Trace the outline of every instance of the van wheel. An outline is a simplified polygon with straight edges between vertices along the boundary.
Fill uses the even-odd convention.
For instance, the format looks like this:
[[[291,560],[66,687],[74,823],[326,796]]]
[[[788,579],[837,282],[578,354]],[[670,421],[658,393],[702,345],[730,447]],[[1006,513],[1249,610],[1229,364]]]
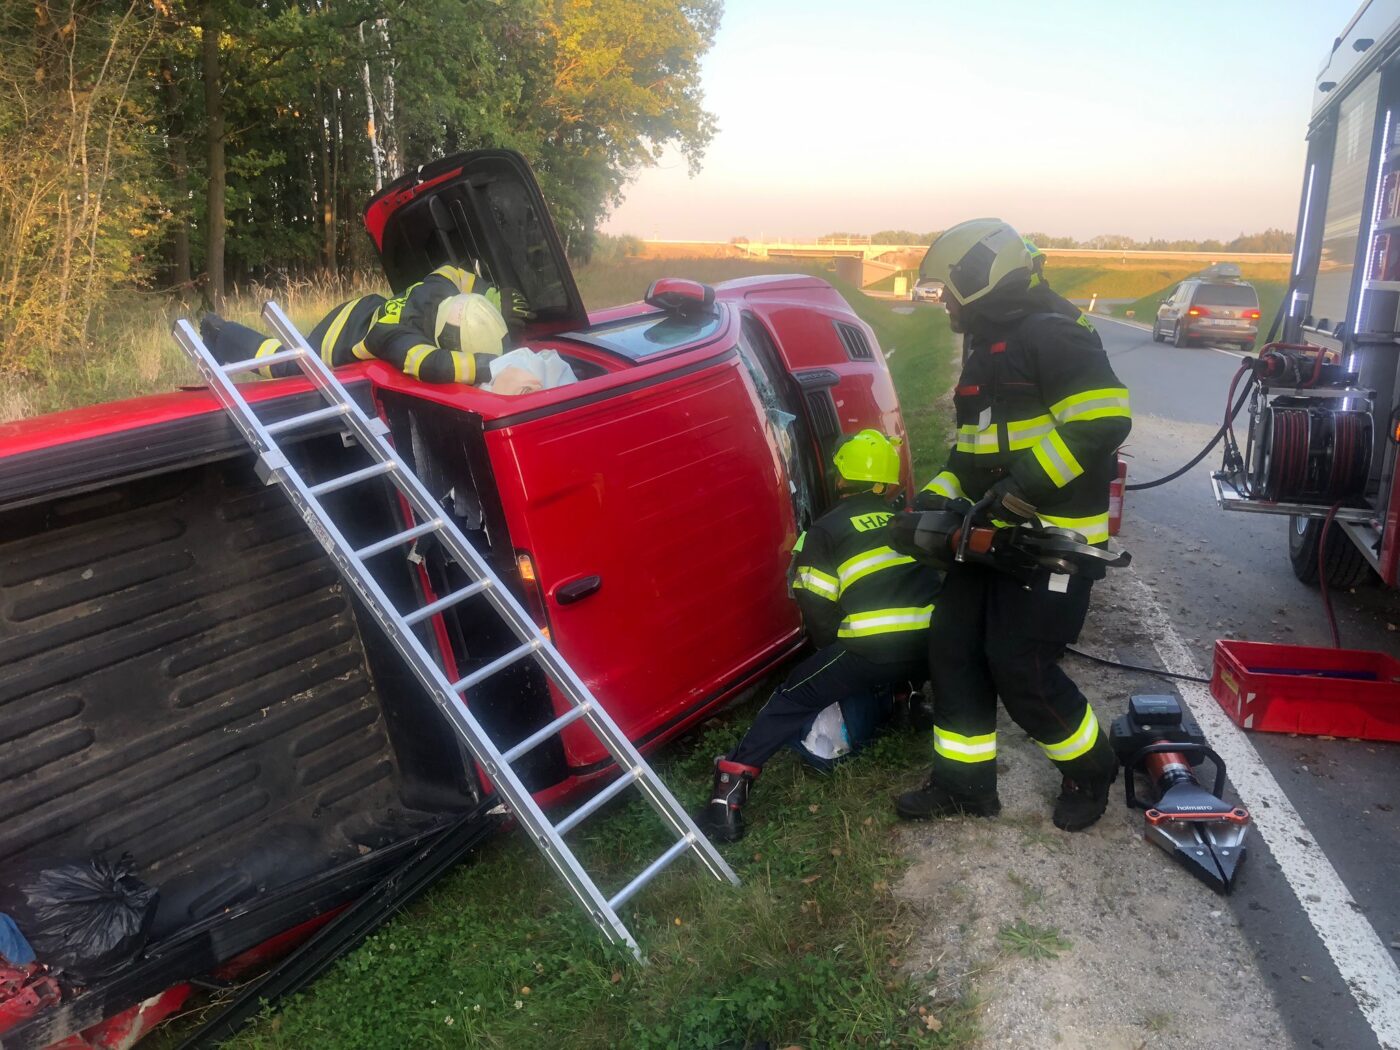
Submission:
[[[1165,336],[1161,331],[1158,325],[1154,322],[1152,330],[1152,338],[1154,342],[1165,342]]]
[[[1348,588],[1366,582],[1372,573],[1371,564],[1335,521],[1328,533],[1324,563],[1329,587]],[[1319,581],[1318,548],[1323,522],[1319,519],[1289,516],[1289,557],[1296,578],[1308,585],[1317,585]]]
[[[1189,339],[1186,329],[1179,320],[1174,328],[1174,333],[1173,346],[1180,348],[1186,348],[1189,344]]]

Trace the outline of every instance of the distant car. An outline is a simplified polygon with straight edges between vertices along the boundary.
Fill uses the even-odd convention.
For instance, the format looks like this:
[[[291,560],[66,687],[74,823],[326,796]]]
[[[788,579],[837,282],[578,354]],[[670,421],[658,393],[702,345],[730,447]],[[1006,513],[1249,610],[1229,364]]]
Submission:
[[[1178,348],[1194,343],[1235,344],[1246,351],[1254,348],[1261,316],[1257,292],[1250,283],[1235,277],[1212,276],[1186,280],[1177,287],[1171,296],[1159,305],[1153,329],[1153,340],[1164,343],[1169,337]]]
[[[909,294],[912,302],[927,302],[938,303],[942,301],[943,285],[939,281],[927,279],[919,279]]]

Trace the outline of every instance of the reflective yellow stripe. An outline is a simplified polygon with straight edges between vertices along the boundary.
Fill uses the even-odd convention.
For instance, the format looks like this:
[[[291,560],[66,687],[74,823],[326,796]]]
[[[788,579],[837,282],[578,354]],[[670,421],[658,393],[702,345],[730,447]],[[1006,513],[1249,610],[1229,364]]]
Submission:
[[[966,495],[957,476],[950,471],[945,470],[936,475],[925,487],[923,491],[932,492],[949,498],[964,499]]]
[[[935,725],[933,731],[935,753],[949,760],[968,764],[995,760],[996,755],[996,733],[970,736],[959,734]]]
[[[476,379],[476,369],[475,360],[472,354],[453,351],[449,351],[453,363],[454,381],[458,383],[473,384]]]
[[[1035,444],[1032,449],[1034,456],[1047,476],[1056,487],[1062,487],[1068,484],[1083,473],[1083,469],[1058,432],[1053,430]]]
[[[363,340],[352,347],[352,355],[358,360],[372,360],[374,356],[367,348]]]
[[[973,424],[965,424],[958,427],[956,446],[958,451],[976,454],[992,454],[1000,451],[998,441],[998,424],[992,424],[984,430]]]
[[[793,584],[793,591],[802,589],[833,602],[837,601],[840,591],[840,585],[837,578],[808,566],[804,566],[797,571]]]
[[[322,340],[320,351],[321,359],[328,365],[332,365],[334,348],[347,321],[352,310],[359,300],[352,300],[343,306],[331,324]]]
[[[898,554],[889,546],[882,546],[863,553],[842,563],[838,568],[837,572],[842,592],[856,582],[876,572],[889,568],[914,563],[914,558]]]
[[[275,338],[268,338],[261,342],[254,356],[255,359],[270,355],[278,351],[281,347],[280,341]],[[256,369],[258,375],[271,380],[271,366]]]
[[[843,638],[866,637],[881,634],[928,629],[934,607],[930,605],[920,608],[895,608],[848,614],[838,628],[838,636]]]
[[[448,264],[439,267],[433,271],[433,276],[440,276],[449,280],[463,292],[471,291],[471,283],[464,284],[464,282],[474,282],[476,276],[460,267]]]
[[[1086,754],[1097,742],[1099,730],[1097,720],[1091,707],[1086,702],[1084,715],[1076,731],[1068,737],[1053,743],[1037,742],[1051,760],[1059,762],[1067,762]]]
[[[1019,450],[1031,447],[1041,438],[1053,431],[1056,421],[1047,414],[1024,420],[1012,421],[1005,424],[1008,438],[1008,445],[1011,450]]]
[[[1050,412],[1058,422],[1063,423],[1074,420],[1081,421],[1110,417],[1122,417],[1131,418],[1128,389],[1120,387],[1089,390],[1067,397],[1051,406]]]
[[[437,348],[430,344],[417,344],[407,352],[402,369],[403,373],[419,379],[419,371],[424,360]]]
[[[1106,542],[1109,537],[1108,513],[1106,512],[1085,517],[1067,517],[1044,514],[1038,514],[1040,521],[1045,525],[1072,530],[1083,535],[1089,544]]]

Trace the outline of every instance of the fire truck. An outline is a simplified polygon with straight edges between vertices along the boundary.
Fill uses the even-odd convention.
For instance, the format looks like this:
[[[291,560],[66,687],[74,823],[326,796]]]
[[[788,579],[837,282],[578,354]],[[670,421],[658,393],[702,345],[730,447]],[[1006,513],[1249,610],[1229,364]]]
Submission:
[[[1254,371],[1234,407],[1238,411],[1248,402],[1248,435],[1243,449],[1228,440],[1224,468],[1212,476],[1217,498],[1223,508],[1288,515],[1289,554],[1296,576],[1305,582],[1353,586],[1375,573],[1389,586],[1400,584],[1400,486],[1395,485],[1400,433],[1400,12],[1396,4],[1368,0],[1336,38],[1315,80],[1294,252],[1288,289],[1275,324],[1282,347],[1246,364]]]

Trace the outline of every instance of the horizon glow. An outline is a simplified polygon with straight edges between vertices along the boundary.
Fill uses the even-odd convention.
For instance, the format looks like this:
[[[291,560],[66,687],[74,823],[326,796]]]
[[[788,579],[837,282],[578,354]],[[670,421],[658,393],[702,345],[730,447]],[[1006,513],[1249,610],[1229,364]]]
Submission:
[[[1092,0],[1060,5],[1008,0],[991,6],[896,0],[875,7],[824,0],[730,0],[720,32],[702,68],[707,104],[721,126],[694,180],[676,151],[639,174],[603,230],[671,240],[806,239],[837,230],[865,233],[896,227],[926,233],[978,215],[998,215],[1022,230],[1087,239],[1098,234],[1224,240],[1273,227],[1294,230],[1302,191],[1306,128],[1314,79],[1334,39],[1353,15],[1358,0],[1239,0],[1230,4],[1185,0],[1166,8]]]

